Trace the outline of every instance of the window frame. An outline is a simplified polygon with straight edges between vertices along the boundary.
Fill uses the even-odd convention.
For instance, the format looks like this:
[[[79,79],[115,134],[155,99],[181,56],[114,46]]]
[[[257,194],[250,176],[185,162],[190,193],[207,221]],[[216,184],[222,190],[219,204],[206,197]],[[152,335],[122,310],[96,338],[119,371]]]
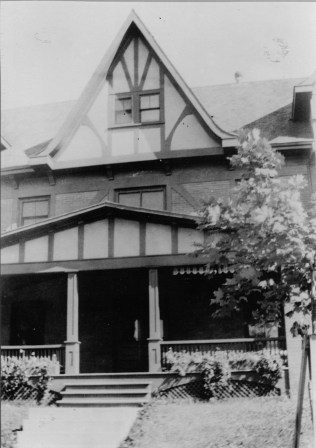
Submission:
[[[149,187],[140,187],[124,188],[120,188],[115,190],[115,201],[119,204],[124,205],[126,205],[119,202],[119,198],[120,194],[131,194],[136,193],[140,194],[140,204],[139,208],[145,208],[142,205],[142,194],[147,192],[151,193],[156,192],[162,192],[163,194],[163,209],[150,209],[146,208],[148,210],[153,210],[160,211],[158,210],[166,211],[167,209],[167,203],[166,186],[151,186]]]
[[[110,116],[112,117],[112,124],[111,128],[123,127],[148,125],[159,124],[163,123],[163,112],[162,89],[158,89],[144,90],[134,90],[127,92],[123,92],[112,94],[112,111]],[[141,96],[148,96],[152,95],[158,95],[159,99],[159,107],[148,109],[149,110],[159,110],[159,119],[141,122]],[[116,122],[116,99],[127,99],[131,97],[132,107],[132,118],[131,122],[122,124]]]
[[[43,196],[27,197],[19,198],[19,225],[21,226],[30,225],[32,224],[24,224],[24,218],[44,218],[39,221],[50,218],[51,210],[51,197],[47,195]],[[38,215],[26,217],[23,216],[23,205],[26,203],[35,203],[38,202],[47,202],[48,206],[48,214],[42,215]],[[33,223],[34,224],[37,222]]]

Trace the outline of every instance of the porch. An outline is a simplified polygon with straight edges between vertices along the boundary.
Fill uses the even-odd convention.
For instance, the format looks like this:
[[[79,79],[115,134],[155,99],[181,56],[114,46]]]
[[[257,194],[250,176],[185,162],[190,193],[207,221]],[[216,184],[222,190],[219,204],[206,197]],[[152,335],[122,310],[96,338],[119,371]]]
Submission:
[[[168,350],[193,352],[212,353],[218,350],[234,353],[249,351],[268,351],[275,354],[286,349],[285,336],[265,337],[249,337],[249,328],[245,325],[241,315],[236,315],[233,319],[219,320],[213,318],[209,302],[212,289],[216,288],[220,279],[218,275],[210,279],[195,272],[178,274],[179,270],[169,267],[154,268],[104,270],[85,272],[62,272],[51,274],[8,276],[4,278],[2,292],[2,356],[27,356],[46,357],[57,360],[61,366],[60,373],[69,375],[101,373],[144,372],[158,373],[167,369],[166,354]]]

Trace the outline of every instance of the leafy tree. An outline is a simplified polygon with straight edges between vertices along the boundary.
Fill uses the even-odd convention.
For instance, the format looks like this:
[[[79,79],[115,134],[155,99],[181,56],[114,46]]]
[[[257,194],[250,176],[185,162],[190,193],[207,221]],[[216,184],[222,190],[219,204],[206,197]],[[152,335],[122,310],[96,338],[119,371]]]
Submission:
[[[210,232],[209,240],[198,252],[209,256],[209,268],[216,266],[227,274],[224,282],[211,299],[211,303],[217,305],[216,316],[226,316],[235,311],[252,309],[250,321],[262,323],[267,322],[279,323],[283,317],[284,303],[288,303],[286,315],[290,316],[298,310],[300,318],[295,321],[292,329],[294,333],[304,333],[308,327],[308,321],[311,311],[311,270],[316,248],[316,220],[308,215],[301,201],[301,191],[307,185],[302,175],[281,178],[277,176],[284,163],[284,157],[273,149],[266,139],[261,138],[258,129],[248,133],[240,133],[238,153],[229,158],[232,168],[242,169],[242,179],[233,190],[233,198],[228,202],[212,199],[201,209],[199,228]]]

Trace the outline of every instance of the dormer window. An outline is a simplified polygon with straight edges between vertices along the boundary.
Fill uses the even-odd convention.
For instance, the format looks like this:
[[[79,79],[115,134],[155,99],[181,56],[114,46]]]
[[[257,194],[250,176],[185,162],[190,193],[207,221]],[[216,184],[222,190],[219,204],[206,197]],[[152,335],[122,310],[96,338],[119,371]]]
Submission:
[[[161,121],[160,94],[160,90],[158,89],[149,92],[137,91],[125,93],[120,93],[115,95],[115,110],[114,125],[124,125],[148,123],[156,123]]]

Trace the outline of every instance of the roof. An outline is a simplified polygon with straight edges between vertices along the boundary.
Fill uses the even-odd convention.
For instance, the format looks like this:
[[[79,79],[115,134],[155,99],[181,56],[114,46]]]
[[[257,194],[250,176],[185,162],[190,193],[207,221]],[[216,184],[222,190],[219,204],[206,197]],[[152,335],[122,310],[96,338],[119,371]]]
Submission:
[[[197,87],[193,89],[194,92],[218,124],[225,129],[232,131],[237,130],[279,109],[292,103],[294,87],[304,81],[304,78],[292,78],[288,79],[281,79],[250,82],[243,82],[228,84],[209,86]]]
[[[249,82],[198,87],[191,88],[207,111],[221,127],[230,131],[235,131],[242,127],[246,127],[254,123],[260,124],[273,123],[275,129],[273,135],[293,135],[308,138],[311,130],[305,123],[289,123],[291,106],[294,86],[298,85],[305,80],[301,78],[284,79]],[[6,110],[2,114],[2,132],[15,149],[22,150],[30,148],[27,152],[30,156],[39,150],[36,146],[48,142],[56,133],[62,125],[65,119],[77,101],[67,101]],[[275,113],[278,117],[277,124],[274,119]]]

